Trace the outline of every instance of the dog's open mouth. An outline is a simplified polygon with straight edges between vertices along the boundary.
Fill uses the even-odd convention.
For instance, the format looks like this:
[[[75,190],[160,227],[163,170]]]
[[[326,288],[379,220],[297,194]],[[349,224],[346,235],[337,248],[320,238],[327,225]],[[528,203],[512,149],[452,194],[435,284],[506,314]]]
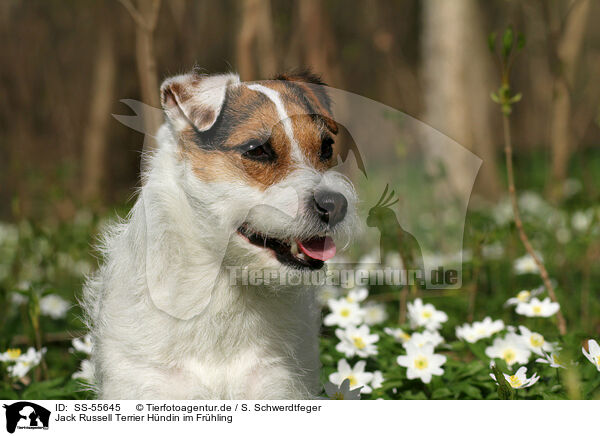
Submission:
[[[335,256],[336,251],[336,247],[331,237],[327,236],[323,237],[314,237],[308,240],[295,240],[291,242],[276,238],[256,232],[250,229],[248,225],[245,223],[238,228],[238,233],[245,238],[252,244],[266,249],[270,249],[281,263],[295,268],[316,270],[322,268],[325,261],[330,259]]]

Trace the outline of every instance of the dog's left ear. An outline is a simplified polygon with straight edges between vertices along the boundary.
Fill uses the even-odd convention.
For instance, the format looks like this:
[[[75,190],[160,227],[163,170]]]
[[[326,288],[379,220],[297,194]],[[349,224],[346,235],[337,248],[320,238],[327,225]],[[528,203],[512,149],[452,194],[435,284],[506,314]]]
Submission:
[[[177,131],[183,130],[186,126],[192,126],[200,132],[208,131],[215,123],[221,111],[225,98],[228,86],[239,82],[239,77],[234,74],[226,74],[209,76],[192,73],[173,77],[165,80],[162,84],[160,89],[162,106],[166,113],[171,123]]]
[[[303,70],[290,73],[286,73],[276,76],[274,80],[284,80],[294,82],[302,89],[314,108],[317,114],[322,116],[329,130],[334,134],[338,133],[338,124],[333,120],[332,115],[331,100],[326,91],[326,84],[322,81],[320,76],[316,75],[309,70]]]

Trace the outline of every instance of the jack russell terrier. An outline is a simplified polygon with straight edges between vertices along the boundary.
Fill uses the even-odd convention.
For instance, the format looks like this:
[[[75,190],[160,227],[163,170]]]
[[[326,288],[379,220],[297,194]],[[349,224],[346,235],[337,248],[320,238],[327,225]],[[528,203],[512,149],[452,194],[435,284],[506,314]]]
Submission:
[[[94,341],[95,388],[100,399],[310,399],[320,395],[318,342],[320,311],[315,298],[316,287],[304,284],[266,283],[254,286],[231,280],[230,266],[260,271],[270,270],[291,276],[324,269],[324,263],[336,254],[336,244],[349,241],[357,225],[356,194],[350,181],[335,169],[338,125],[332,118],[330,101],[318,78],[308,73],[282,75],[271,81],[241,82],[236,74],[202,75],[192,73],[167,79],[161,86],[161,101],[167,119],[156,135],[158,146],[146,155],[139,196],[127,218],[109,227],[104,233],[101,248],[104,260],[99,270],[85,284],[82,302]]]

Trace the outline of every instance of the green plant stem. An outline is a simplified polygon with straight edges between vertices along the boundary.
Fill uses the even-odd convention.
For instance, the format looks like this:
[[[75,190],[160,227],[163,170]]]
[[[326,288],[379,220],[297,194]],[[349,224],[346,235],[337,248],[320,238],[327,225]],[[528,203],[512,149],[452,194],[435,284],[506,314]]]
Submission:
[[[508,114],[503,114],[503,125],[505,148],[504,148],[506,160],[508,185],[509,194],[511,202],[516,226],[521,240],[526,250],[534,260],[537,266],[549,296],[553,302],[558,302],[555,292],[547,271],[543,263],[533,248],[524,229],[519,210],[515,185],[514,180],[514,174],[512,158],[512,144],[510,130],[510,122]],[[566,335],[566,321],[562,312],[562,308],[559,307],[557,314],[557,323],[558,329],[561,335]]]

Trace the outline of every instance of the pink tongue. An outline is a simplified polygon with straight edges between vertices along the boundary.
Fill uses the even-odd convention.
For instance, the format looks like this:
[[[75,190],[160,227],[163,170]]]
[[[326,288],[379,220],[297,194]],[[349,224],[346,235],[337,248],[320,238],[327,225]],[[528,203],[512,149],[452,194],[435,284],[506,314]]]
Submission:
[[[326,261],[334,257],[336,253],[336,247],[332,238],[327,236],[327,237],[316,238],[306,241],[296,241],[301,251],[306,255],[314,259]]]

